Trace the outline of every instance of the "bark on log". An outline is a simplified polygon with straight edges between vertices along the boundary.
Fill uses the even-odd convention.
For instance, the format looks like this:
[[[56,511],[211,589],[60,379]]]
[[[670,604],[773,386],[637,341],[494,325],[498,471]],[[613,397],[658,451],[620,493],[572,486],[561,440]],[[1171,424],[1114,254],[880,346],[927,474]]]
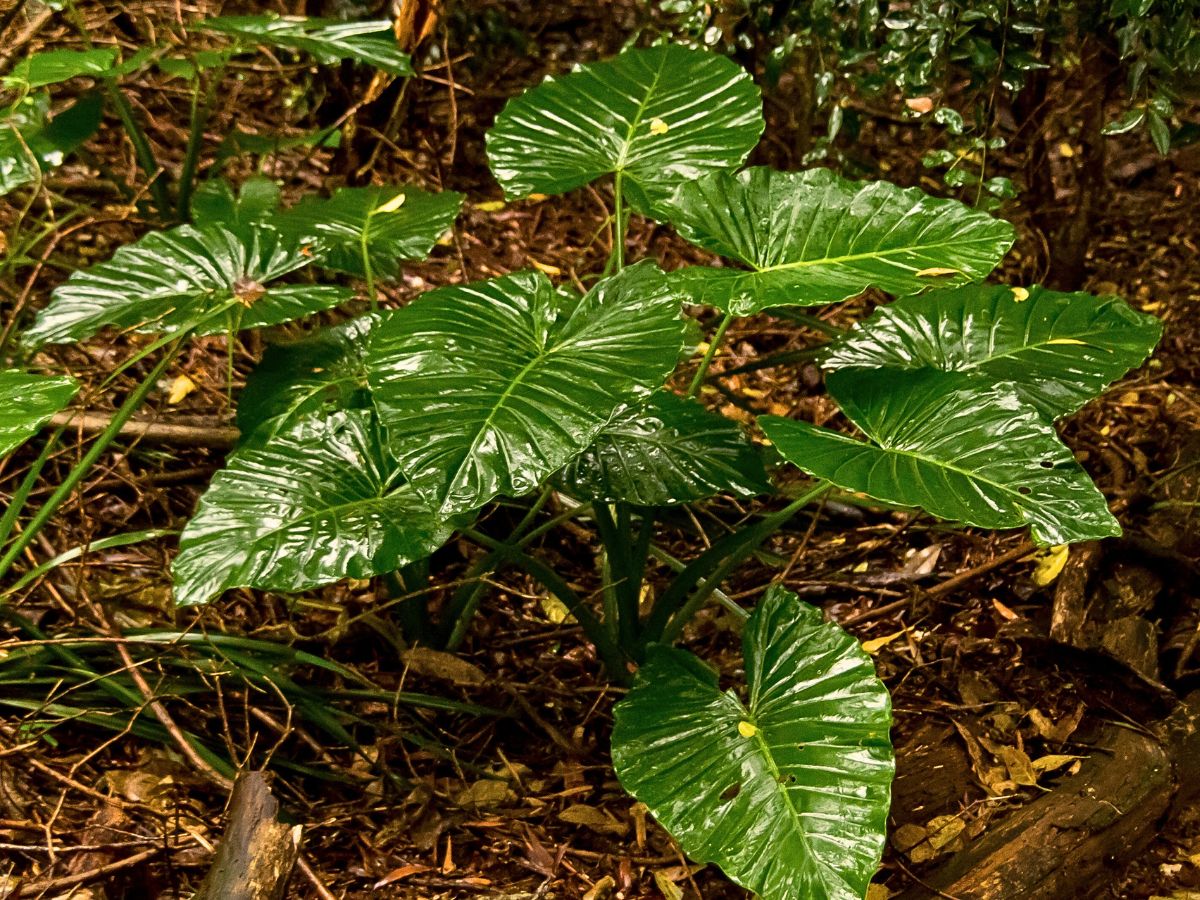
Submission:
[[[252,772],[239,775],[231,796],[226,833],[218,848],[214,863],[193,900],[282,900],[290,876],[299,854],[301,828],[281,822],[279,804],[272,795],[263,772]]]
[[[1197,691],[1170,716],[1146,732],[1113,724],[1105,725],[1078,773],[1063,780],[1055,789],[1013,813],[932,872],[920,876],[922,884],[901,894],[898,900],[923,900],[939,894],[965,900],[1060,900],[1065,897],[1087,899],[1106,889],[1116,868],[1131,859],[1157,835],[1165,822],[1193,807],[1200,787],[1193,775],[1200,760],[1200,695]]]

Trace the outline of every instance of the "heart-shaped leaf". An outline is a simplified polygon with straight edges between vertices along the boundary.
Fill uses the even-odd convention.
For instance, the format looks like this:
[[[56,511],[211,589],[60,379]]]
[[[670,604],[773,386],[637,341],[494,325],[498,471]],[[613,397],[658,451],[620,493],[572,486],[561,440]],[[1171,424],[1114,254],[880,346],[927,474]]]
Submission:
[[[628,198],[644,213],[669,194],[675,186],[714,170],[737,168],[756,144],[764,126],[760,93],[747,72],[725,57],[676,45],[627,50],[611,60],[585,65],[562,77],[553,77],[508,102],[487,137],[487,152],[493,172],[510,199],[535,193],[558,194],[586,184],[606,174],[620,174]]]
[[[747,316],[773,306],[822,304],[846,300],[873,286],[900,295],[983,278],[996,266],[1014,242],[1013,226],[952,200],[935,199],[916,189],[905,189],[887,182],[851,182],[823,168],[790,173],[759,166],[736,174],[718,173],[683,184],[670,201],[666,216],[683,237],[699,246],[750,267],[751,271],[690,266],[672,276],[699,302]]]
[[[299,241],[319,241],[327,250],[323,266],[358,275],[365,275],[364,256],[369,259],[373,275],[391,278],[397,277],[399,261],[424,259],[437,240],[450,229],[460,210],[463,195],[453,192],[430,193],[410,186],[341,188],[329,199],[307,198],[274,220],[275,228]]]
[[[653,263],[646,260],[602,281],[566,311],[563,297],[541,272],[523,272],[483,282],[431,290],[378,327],[369,357],[370,383],[395,456],[410,479],[431,488],[443,515],[475,509],[499,494],[519,496],[533,489],[593,441],[618,407],[658,389],[674,366],[682,345],[681,303]]]
[[[827,376],[827,387],[849,419],[872,439],[873,445],[801,422],[775,417],[760,417],[759,425],[784,457],[804,471],[840,486],[884,501],[923,508],[936,516],[986,528],[1000,529],[1030,526],[1034,540],[1048,546],[1120,535],[1120,528],[1099,492],[1049,423],[1007,384],[984,385],[964,374],[927,370],[842,369]]]
[[[133,244],[120,247],[109,261],[73,273],[66,283],[55,290],[50,305],[42,310],[24,339],[30,345],[83,340],[108,325],[161,333],[173,333],[193,330],[201,335],[282,323],[334,306],[351,296],[349,289],[333,286],[309,285],[267,285],[280,277],[312,263],[319,253],[295,245],[268,228],[228,229],[217,224],[197,228],[185,225],[165,232],[151,232]]]
[[[304,417],[327,415],[340,410],[373,408],[368,384],[369,372],[367,360],[373,333],[379,322],[396,314],[394,309],[366,315],[320,331],[299,341],[269,347],[260,363],[249,378],[238,402],[237,421],[242,434],[241,445],[260,445]]]
[[[0,196],[38,180],[40,172],[50,171],[63,163],[67,155],[79,147],[97,131],[102,120],[103,102],[99,94],[86,94],[52,118],[47,119],[48,99],[41,95],[29,98],[6,111],[0,118]]]
[[[1141,365],[1160,339],[1162,328],[1159,319],[1134,311],[1118,297],[1098,297],[1085,293],[1059,293],[1036,286],[1028,289],[979,284],[902,299],[878,309],[833,346],[825,361],[828,367],[932,368],[973,374],[988,382],[1009,381],[1021,397],[1051,419],[1071,413],[1131,369]]]
[[[173,565],[176,603],[187,605],[208,602],[229,588],[245,586],[281,591],[306,590],[347,577],[360,578],[394,570],[433,551],[447,539],[453,528],[434,515],[425,500],[405,481],[382,443],[379,427],[370,411],[347,411],[324,418],[307,417],[263,446],[237,450],[203,496],[198,510],[180,537],[180,552]]]
[[[399,49],[391,21],[385,20],[355,21],[268,15],[258,16],[231,16],[208,19],[196,24],[200,29],[230,36],[245,44],[293,49],[307,53],[320,63],[328,65],[345,59],[373,66],[396,76],[410,76],[414,74],[409,55]]]
[[[891,715],[889,695],[857,641],[791,593],[778,586],[769,590],[747,623],[743,635],[748,701],[719,689],[717,675],[689,652],[662,646],[652,647],[629,695],[614,708],[613,764],[624,788],[644,803],[695,862],[719,864],[730,878],[767,900],[861,900],[879,863],[884,844],[894,763],[889,737]]]
[[[78,385],[71,378],[35,375],[3,369],[0,373],[0,457],[4,457],[34,434],[56,413],[65,408],[78,390]]]
[[[557,478],[567,492],[580,499],[650,506],[663,506],[692,502],[726,492],[746,496],[770,492],[771,488],[759,451],[746,439],[737,423],[711,412],[699,403],[666,391],[657,391],[643,404],[631,404],[620,409],[591,445],[567,465]]]

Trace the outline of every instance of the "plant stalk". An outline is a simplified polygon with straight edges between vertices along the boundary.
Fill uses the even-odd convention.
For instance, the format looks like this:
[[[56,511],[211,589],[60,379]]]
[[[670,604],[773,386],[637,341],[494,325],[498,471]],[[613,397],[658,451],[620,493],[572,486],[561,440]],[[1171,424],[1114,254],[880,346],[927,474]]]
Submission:
[[[728,574],[751,554],[759,545],[788,521],[801,509],[820,497],[832,487],[828,482],[821,481],[777,512],[769,514],[754,525],[723,538],[686,566],[656,603],[649,616],[643,634],[643,645],[657,641],[666,642],[668,633],[676,637]],[[701,584],[689,598],[689,593],[697,584]]]
[[[711,338],[705,353],[689,387],[687,396],[694,399],[699,393],[709,368],[734,318],[733,313],[726,313]]]

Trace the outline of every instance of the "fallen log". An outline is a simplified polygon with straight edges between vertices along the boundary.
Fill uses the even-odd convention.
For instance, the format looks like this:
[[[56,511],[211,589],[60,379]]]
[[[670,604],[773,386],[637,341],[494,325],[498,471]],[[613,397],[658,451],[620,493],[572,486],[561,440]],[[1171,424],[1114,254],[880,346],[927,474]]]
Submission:
[[[290,877],[299,855],[301,828],[280,821],[280,809],[261,771],[239,775],[232,792],[227,816],[228,824],[212,866],[193,900],[282,900]]]
[[[1104,724],[1091,744],[1093,751],[1075,774],[1065,778],[1051,791],[998,822],[935,870],[919,874],[921,884],[899,895],[899,900],[920,900],[940,895],[966,900],[1060,900],[1065,897],[1087,899],[1108,888],[1112,875],[1151,841],[1173,814],[1189,808],[1200,791],[1193,774],[1200,763],[1200,695],[1193,695],[1170,716],[1146,731],[1112,723]]]

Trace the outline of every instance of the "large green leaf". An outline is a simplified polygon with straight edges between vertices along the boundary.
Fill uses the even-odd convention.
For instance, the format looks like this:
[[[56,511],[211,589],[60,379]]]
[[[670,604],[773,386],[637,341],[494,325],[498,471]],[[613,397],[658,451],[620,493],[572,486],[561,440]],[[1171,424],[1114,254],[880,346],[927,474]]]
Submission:
[[[643,404],[631,404],[620,409],[591,445],[567,465],[557,478],[567,492],[580,499],[628,503],[645,506],[663,506],[697,501],[723,492],[747,496],[769,492],[771,488],[760,453],[746,438],[737,423],[712,412],[699,403],[666,391],[657,391]]]
[[[173,565],[176,601],[183,605],[207,602],[229,588],[246,586],[282,591],[300,591],[348,577],[361,578],[394,570],[433,551],[447,539],[452,528],[434,515],[425,500],[406,483],[384,446],[370,411],[351,411],[304,419],[263,446],[237,450],[203,496],[198,511],[180,537],[180,552]]]
[[[652,647],[629,695],[614,708],[613,765],[625,789],[642,801],[694,861],[718,863],[730,878],[767,900],[861,900],[879,863],[884,844],[894,763],[889,739],[890,697],[856,640],[779,585],[769,590],[747,623],[743,638],[749,700],[719,688],[717,675],[689,652],[662,646]]]
[[[228,181],[220,177],[211,178],[198,185],[191,199],[191,211],[192,224],[199,227],[215,224],[230,228],[244,228],[269,219],[273,225],[277,220],[277,212],[281,192],[277,182],[264,176],[252,176],[242,183],[236,194]]]
[[[652,262],[644,261],[600,282],[571,308],[541,272],[524,272],[474,284],[441,288],[425,294],[376,329],[370,354],[371,386],[398,462],[413,481],[429,485],[445,515],[476,508],[499,494],[517,496],[528,492],[590,444],[619,407],[657,389],[673,369],[682,345],[681,301]]]
[[[410,186],[340,188],[330,199],[308,198],[275,218],[273,225],[284,233],[302,241],[319,240],[327,250],[324,266],[359,275],[365,275],[363,258],[365,252],[375,276],[394,278],[398,273],[400,261],[424,259],[435,243],[452,225],[460,210],[463,195],[453,192],[430,193]]]
[[[621,174],[629,198],[644,212],[666,197],[675,186],[714,170],[737,168],[755,146],[763,129],[760,93],[747,72],[723,56],[679,46],[666,45],[626,51],[613,59],[582,66],[565,76],[553,77],[508,102],[486,139],[491,168],[510,199],[537,192],[557,195],[610,173]]]
[[[989,382],[1010,381],[1019,395],[1052,419],[1072,412],[1149,356],[1161,335],[1162,325],[1155,317],[1136,312],[1117,297],[1099,298],[1086,293],[1059,293],[1036,286],[1028,289],[979,284],[902,299],[879,309],[833,346],[825,361],[828,367],[930,368],[966,372]]]
[[[332,64],[342,60],[351,60],[370,65],[397,76],[414,75],[409,55],[399,50],[391,22],[387,20],[355,21],[268,15],[257,16],[231,16],[208,19],[196,24],[203,30],[225,34],[247,44],[293,49],[307,53],[322,64]]]
[[[852,182],[824,169],[782,173],[766,167],[755,167],[736,174],[718,173],[682,185],[669,203],[667,217],[686,240],[750,267],[750,271],[701,267],[686,267],[673,275],[698,302],[746,316],[772,306],[824,304],[848,299],[873,286],[895,294],[912,294],[937,286],[976,280],[988,274],[1011,247],[1015,235],[1011,225],[952,200],[936,199],[917,189],[902,188],[887,182]]]
[[[827,386],[847,416],[876,443],[870,444],[798,421],[774,417],[759,418],[759,425],[785,458],[808,473],[883,501],[920,507],[940,517],[995,530],[1029,525],[1036,542],[1053,545],[1120,535],[1120,527],[1107,508],[1105,500],[1048,422],[1007,384],[984,385],[966,375],[928,370],[843,369],[828,375]]]
[[[37,182],[40,172],[49,171],[62,164],[66,156],[80,146],[98,130],[102,118],[103,106],[101,97],[96,94],[86,94],[52,118],[47,118],[48,99],[41,95],[29,98],[6,111],[0,124],[0,196],[26,184]]]
[[[79,76],[102,77],[111,74],[119,54],[115,47],[83,50],[65,49],[50,50],[31,54],[22,59],[3,80],[6,87],[13,88],[36,88],[63,82]]]
[[[0,458],[6,455],[30,437],[56,413],[65,408],[79,388],[75,381],[66,377],[43,376],[8,370],[0,370]]]
[[[266,227],[231,230],[219,225],[196,227],[184,225],[168,231],[149,233],[138,241],[118,249],[110,260],[73,273],[66,283],[55,290],[50,305],[43,310],[25,337],[27,344],[59,343],[87,338],[107,325],[170,334],[193,329],[199,334],[218,333],[281,323],[335,306],[352,295],[346,288],[316,285],[268,285],[277,278],[311,264],[320,254],[297,246]]]
[[[340,410],[373,408],[368,383],[369,370],[367,360],[373,333],[379,322],[396,314],[396,309],[366,315],[320,331],[299,341],[271,346],[248,380],[238,402],[237,421],[242,434],[242,445],[262,443],[307,415],[327,415]]]

